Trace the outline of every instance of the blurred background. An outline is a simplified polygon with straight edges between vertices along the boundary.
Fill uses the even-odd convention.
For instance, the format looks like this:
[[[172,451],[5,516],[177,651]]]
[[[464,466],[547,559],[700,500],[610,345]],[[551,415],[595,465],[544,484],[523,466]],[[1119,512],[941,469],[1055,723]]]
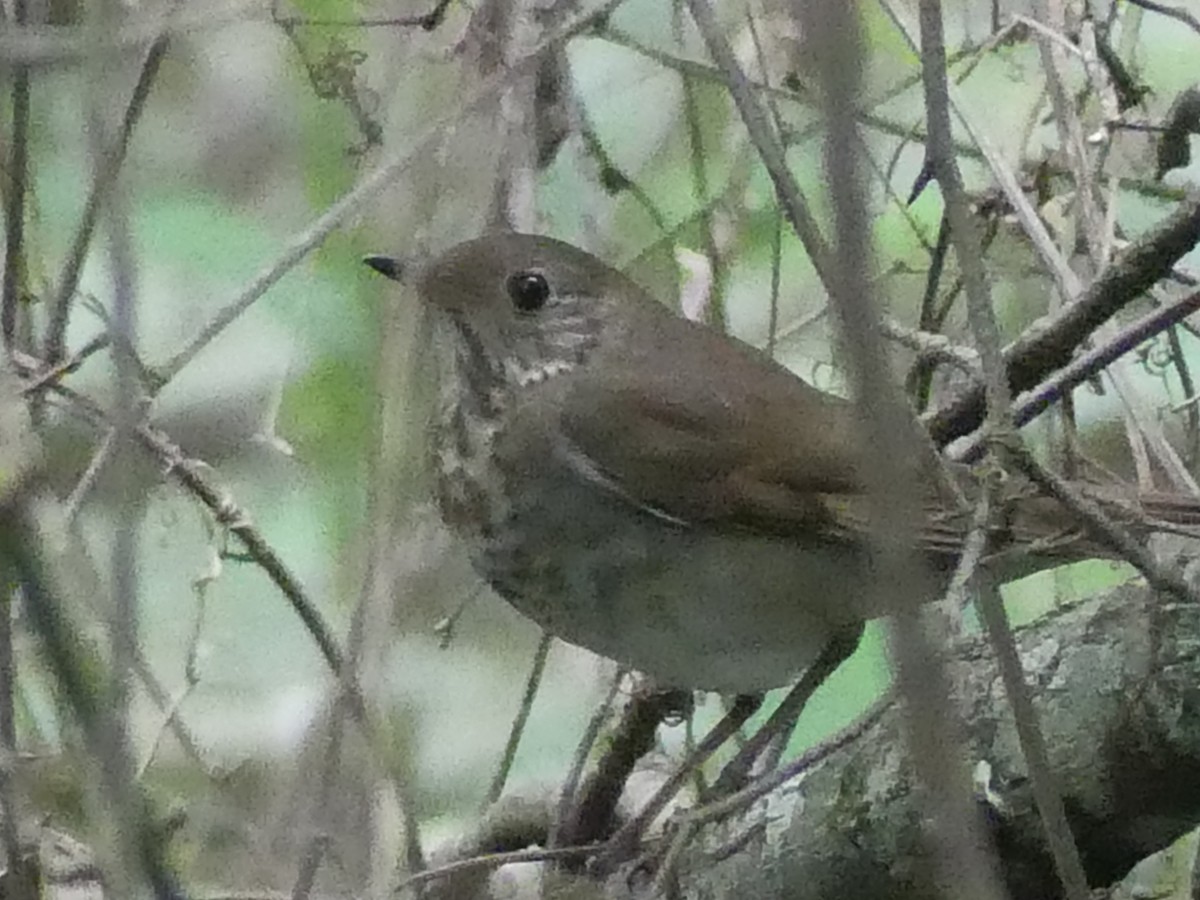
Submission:
[[[503,222],[577,243],[627,271],[664,301],[772,352],[800,375],[831,391],[846,391],[818,280],[775,203],[773,188],[685,9],[659,0],[627,0],[497,89],[513,62],[590,11],[582,4],[548,0],[453,2],[436,18],[413,2],[314,0],[268,4],[62,3],[24,9],[44,41],[0,43],[6,94],[27,62],[30,87],[20,346],[38,347],[100,162],[117,140],[152,40],[178,11],[78,280],[65,337],[68,356],[107,331],[118,283],[132,281],[135,354],[150,371],[161,371],[216,315],[296,246],[315,246],[171,377],[149,404],[149,416],[248,515],[344,642],[357,608],[364,619],[360,677],[378,728],[374,741],[346,737],[333,803],[315,790],[336,681],[296,613],[259,567],[224,552],[241,550],[203,505],[144,454],[131,473],[93,464],[104,433],[55,402],[36,413],[43,526],[60,538],[82,628],[100,640],[114,597],[113,542],[135,501],[137,627],[145,668],[132,687],[131,753],[156,801],[180,815],[171,853],[198,883],[287,888],[313,829],[336,836],[329,882],[354,887],[375,879],[400,852],[406,803],[430,846],[453,838],[473,818],[494,780],[541,633],[479,584],[431,510],[423,452],[437,366],[417,298],[360,265],[363,254],[382,252],[415,262]],[[915,22],[906,4],[862,4],[870,51],[860,123],[875,174],[868,186],[877,256],[865,261],[889,316],[966,341],[952,261],[932,312],[923,302],[942,209],[935,189],[905,203],[923,161],[924,112],[918,59],[889,10]],[[1037,45],[1022,25],[1001,33],[1025,3],[947,3],[947,42],[963,102],[1019,177],[1062,246],[1071,245],[1068,184]],[[720,4],[718,12],[742,64],[768,92],[796,176],[827,223],[819,118],[791,12],[777,0]],[[26,805],[88,842],[85,774],[68,751],[72,729],[24,620],[15,625],[17,732]],[[606,695],[616,667],[579,649],[555,642],[507,782],[511,792],[559,784],[587,722]],[[1200,35],[1177,20],[1126,4],[1092,4],[1109,46],[1144,90],[1123,115],[1131,123],[1159,122],[1196,77]],[[1200,175],[1194,162],[1159,174],[1156,136],[1138,128],[1106,130],[1082,63],[1070,56],[1065,71],[1085,125],[1104,142],[1119,235],[1132,239],[1164,215]],[[1009,211],[996,204],[990,174],[964,137],[963,172],[979,200],[1000,319],[1009,339],[1049,309],[1052,286]],[[1182,328],[1125,359],[1141,404],[1196,464],[1198,432],[1177,359],[1196,364],[1196,338]],[[794,750],[846,723],[888,684],[887,663],[876,633],[828,685],[802,719]],[[1006,588],[1018,620],[1132,575],[1127,567],[1097,561],[1039,575]],[[1075,393],[1081,445],[1114,470],[1134,472],[1117,399],[1086,387]],[[118,401],[113,355],[96,352],[66,382],[108,410]],[[334,203],[385,165],[394,175],[349,207],[322,241],[308,241]],[[720,698],[700,698],[697,729],[721,715]],[[941,371],[917,396],[932,403],[954,380]],[[1060,433],[1035,422],[1030,438],[1050,454]],[[894,370],[916,387],[911,354],[897,346]],[[683,745],[684,725],[660,732],[667,750]],[[14,117],[7,106],[0,140],[11,149]]]

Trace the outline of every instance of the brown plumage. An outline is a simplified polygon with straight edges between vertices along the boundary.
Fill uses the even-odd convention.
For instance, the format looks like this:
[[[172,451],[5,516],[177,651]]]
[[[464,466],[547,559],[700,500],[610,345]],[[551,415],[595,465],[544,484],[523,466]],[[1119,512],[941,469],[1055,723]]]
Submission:
[[[622,274],[575,247],[542,237],[504,233],[460,244],[420,272],[416,288],[438,314],[448,351],[444,400],[434,444],[446,520],[469,542],[477,569],[514,605],[557,634],[682,686],[748,691],[783,684],[808,664],[835,631],[888,610],[870,605],[867,515],[855,406],[815,389],[753,347],[674,315]],[[988,552],[1008,560],[998,577],[1107,553],[1061,506],[1013,479],[997,509]],[[956,562],[969,527],[969,511],[954,510],[928,477],[926,520],[916,524],[918,546],[926,551],[930,581],[920,589],[932,600]],[[1142,498],[1116,486],[1087,490],[1120,518],[1142,528],[1142,513],[1174,523],[1200,523],[1200,504],[1166,494]],[[950,466],[950,477],[973,489],[966,469]]]

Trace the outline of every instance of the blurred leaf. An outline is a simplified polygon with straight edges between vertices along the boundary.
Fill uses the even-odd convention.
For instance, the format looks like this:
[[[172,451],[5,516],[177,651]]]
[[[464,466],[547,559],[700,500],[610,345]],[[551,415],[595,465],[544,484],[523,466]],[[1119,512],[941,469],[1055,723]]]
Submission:
[[[366,360],[343,360],[328,358],[314,365],[288,388],[285,396],[278,427],[303,458],[323,469],[343,469],[348,466],[357,471],[361,461],[363,443],[371,433],[370,424],[375,411],[373,401],[365,387],[369,382],[369,368]]]

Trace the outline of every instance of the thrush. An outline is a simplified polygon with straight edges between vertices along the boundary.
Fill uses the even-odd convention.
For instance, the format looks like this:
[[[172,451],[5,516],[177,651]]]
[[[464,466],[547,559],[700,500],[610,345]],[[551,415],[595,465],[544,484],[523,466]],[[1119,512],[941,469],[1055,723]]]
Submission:
[[[648,673],[665,686],[751,694],[792,682],[839,634],[911,602],[936,599],[954,570],[970,527],[970,513],[956,505],[928,466],[919,467],[925,515],[913,528],[922,563],[922,583],[888,595],[873,588],[861,414],[856,405],[811,386],[757,348],[678,316],[619,271],[580,249],[547,237],[504,232],[461,243],[414,273],[415,289],[434,313],[442,352],[441,397],[431,439],[441,516],[467,544],[476,572],[513,606],[558,637]],[[1010,479],[989,530],[985,568],[1001,579],[1080,559],[1114,555],[1060,505],[1017,479]],[[1200,505],[1168,495],[1145,495],[1120,485],[1087,489],[1109,511],[1143,532],[1155,518],[1181,524],[1200,522]],[[400,263],[388,256],[371,256],[365,262],[389,277],[401,278]],[[951,463],[948,474],[970,490],[970,473]]]

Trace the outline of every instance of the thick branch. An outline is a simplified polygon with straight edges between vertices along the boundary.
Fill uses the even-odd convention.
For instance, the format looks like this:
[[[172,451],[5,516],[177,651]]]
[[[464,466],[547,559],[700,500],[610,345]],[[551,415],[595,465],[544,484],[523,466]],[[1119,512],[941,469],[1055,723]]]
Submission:
[[[1029,330],[1004,350],[1010,388],[1014,395],[1032,388],[1051,372],[1069,362],[1075,349],[1097,328],[1161,279],[1168,276],[1176,262],[1200,242],[1200,196],[1184,203],[1160,224],[1130,246],[1088,289],[1075,304],[1066,307]],[[985,409],[984,386],[979,380],[927,420],[930,433],[940,445],[974,430],[982,421]]]
[[[1122,877],[1135,862],[1165,846],[1200,821],[1200,735],[1191,712],[1195,685],[1200,677],[1200,655],[1193,650],[1200,627],[1200,608],[1155,600],[1144,587],[1133,584],[1064,609],[1018,634],[1024,667],[1037,692],[1035,703],[1045,728],[1050,757],[1092,886],[1107,885]],[[905,756],[899,713],[894,707],[860,738],[776,792],[743,819],[707,829],[684,862],[684,896],[726,895],[722,890],[736,884],[738,895],[762,898],[912,898],[932,896],[920,833],[923,811],[912,766]],[[1056,898],[1061,892],[1046,850],[1011,715],[991,652],[981,638],[959,646],[949,664],[959,715],[966,719],[971,766],[991,774],[976,790],[996,843],[1011,896]],[[740,848],[740,853],[720,853],[714,847]]]

